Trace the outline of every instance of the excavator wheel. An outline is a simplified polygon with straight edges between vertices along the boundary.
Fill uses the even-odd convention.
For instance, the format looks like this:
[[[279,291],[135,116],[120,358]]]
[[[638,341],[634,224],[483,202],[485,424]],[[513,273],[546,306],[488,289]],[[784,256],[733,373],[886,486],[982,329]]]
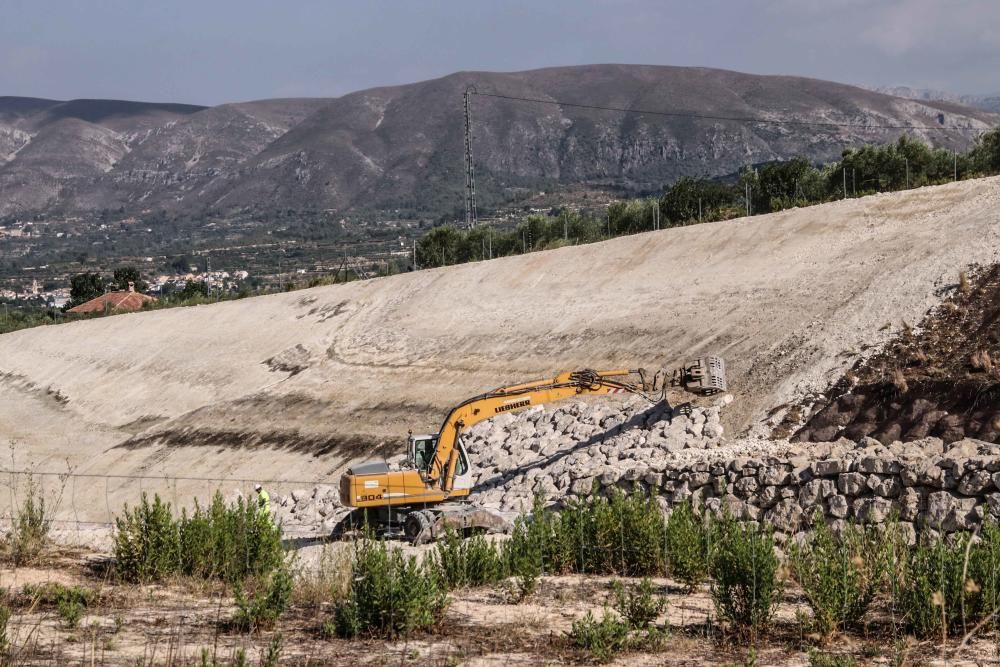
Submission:
[[[411,541],[414,546],[419,546],[430,539],[431,535],[434,518],[429,511],[412,511],[405,518],[403,524],[404,535]]]

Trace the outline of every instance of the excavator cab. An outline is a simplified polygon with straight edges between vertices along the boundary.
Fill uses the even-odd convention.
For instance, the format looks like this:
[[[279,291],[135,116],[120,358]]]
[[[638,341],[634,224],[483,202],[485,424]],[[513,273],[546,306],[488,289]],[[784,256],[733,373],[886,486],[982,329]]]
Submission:
[[[408,461],[415,469],[423,471],[428,469],[434,457],[438,439],[437,434],[427,434],[415,435],[411,433],[408,439]],[[471,488],[471,482],[469,458],[460,437],[456,445],[458,452],[458,462],[455,475],[455,488]]]
[[[407,451],[409,464],[419,470],[427,470],[434,455],[437,439],[437,435],[414,435],[411,433],[408,439],[408,446]]]

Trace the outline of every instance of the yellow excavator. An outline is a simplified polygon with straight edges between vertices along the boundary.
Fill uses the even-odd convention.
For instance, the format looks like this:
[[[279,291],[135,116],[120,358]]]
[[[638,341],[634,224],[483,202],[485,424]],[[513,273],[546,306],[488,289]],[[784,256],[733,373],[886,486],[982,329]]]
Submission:
[[[564,372],[553,378],[498,388],[467,400],[450,410],[438,434],[408,436],[407,462],[398,470],[392,470],[383,460],[353,465],[340,479],[340,500],[343,505],[354,509],[339,525],[335,534],[367,524],[388,535],[402,535],[417,544],[434,539],[449,527],[465,532],[478,529],[494,532],[509,528],[508,520],[498,513],[460,501],[472,491],[473,466],[462,440],[463,432],[475,424],[498,415],[579,396],[625,393],[640,395],[653,403],[665,401],[668,385],[703,396],[726,391],[725,363],[720,357],[708,356],[680,368],[671,375],[660,370],[650,377],[643,369],[598,371],[588,369]],[[629,376],[638,376],[639,384],[625,381]],[[646,392],[658,390],[660,394],[655,398]]]

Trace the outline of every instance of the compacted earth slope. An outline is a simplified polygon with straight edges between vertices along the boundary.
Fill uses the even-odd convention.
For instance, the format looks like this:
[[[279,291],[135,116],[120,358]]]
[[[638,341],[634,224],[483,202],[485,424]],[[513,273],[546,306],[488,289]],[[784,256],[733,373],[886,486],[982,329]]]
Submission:
[[[782,417],[771,409],[827,387],[871,347],[891,338],[885,323],[917,322],[957,286],[959,273],[971,265],[996,263],[1000,254],[1000,179],[986,179],[841,202],[747,219],[666,230],[591,245],[206,306],[146,312],[40,328],[0,336],[0,442],[10,442],[15,467],[146,477],[137,483],[101,483],[65,490],[84,513],[90,496],[101,511],[166,483],[156,477],[188,476],[333,482],[346,461],[377,451],[396,451],[407,430],[435,431],[449,406],[489,388],[581,367],[673,367],[700,354],[720,354],[727,358],[733,401],[721,415],[726,434],[767,430]],[[168,486],[177,497],[204,493],[209,485],[195,480]]]

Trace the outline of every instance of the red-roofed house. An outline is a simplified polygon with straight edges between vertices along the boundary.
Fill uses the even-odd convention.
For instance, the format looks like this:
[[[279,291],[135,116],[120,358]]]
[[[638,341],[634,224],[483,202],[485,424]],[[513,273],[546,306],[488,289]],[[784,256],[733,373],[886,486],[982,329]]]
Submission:
[[[82,314],[89,313],[113,313],[132,312],[141,310],[146,303],[155,302],[155,298],[134,291],[134,285],[130,282],[128,291],[122,291],[110,292],[79,305],[69,309],[68,313]]]

